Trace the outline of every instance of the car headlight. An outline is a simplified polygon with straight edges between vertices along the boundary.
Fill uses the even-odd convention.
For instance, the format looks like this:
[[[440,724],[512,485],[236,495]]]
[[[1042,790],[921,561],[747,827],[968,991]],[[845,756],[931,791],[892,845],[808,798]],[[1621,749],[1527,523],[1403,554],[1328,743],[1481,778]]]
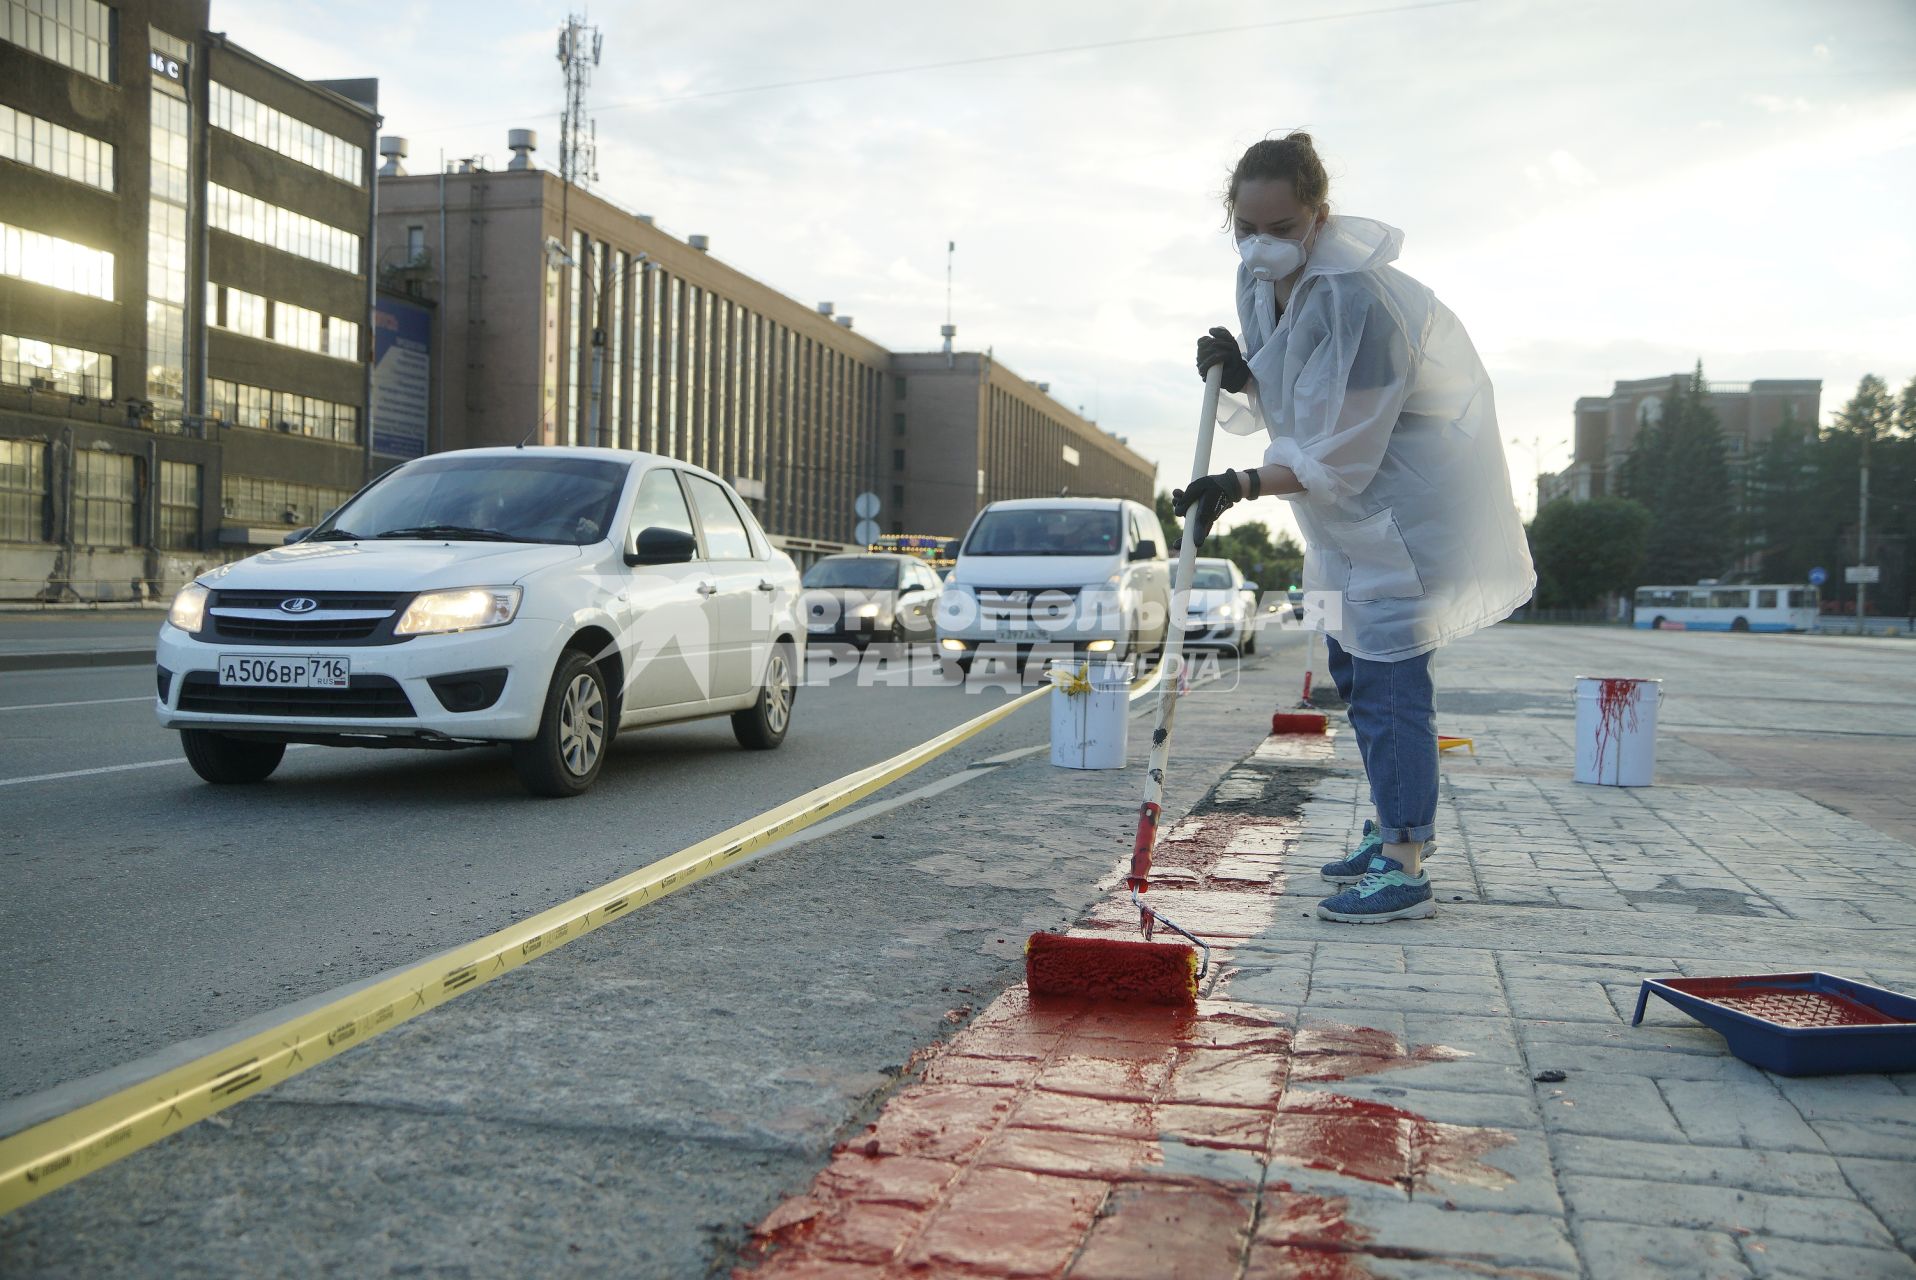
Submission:
[[[852,612],[851,616],[858,619],[872,619],[877,617],[880,611],[878,603],[866,603],[856,607]]]
[[[176,596],[170,608],[167,621],[172,627],[189,634],[197,634],[204,624],[206,604],[210,594],[207,588],[193,582],[181,590]]]
[[[459,632],[505,625],[514,619],[522,597],[522,589],[517,586],[493,588],[470,588],[424,593],[413,600],[395,627],[395,635],[410,636]]]

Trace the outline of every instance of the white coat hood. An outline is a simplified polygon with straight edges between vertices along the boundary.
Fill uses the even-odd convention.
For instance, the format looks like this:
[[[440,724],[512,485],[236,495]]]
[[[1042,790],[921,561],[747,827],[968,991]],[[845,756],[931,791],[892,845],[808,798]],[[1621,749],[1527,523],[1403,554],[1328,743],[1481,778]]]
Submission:
[[[1509,482],[1489,377],[1460,322],[1428,288],[1393,266],[1403,243],[1402,231],[1372,219],[1333,216],[1320,228],[1282,316],[1274,316],[1274,293],[1239,267],[1236,292],[1243,348],[1252,372],[1247,417],[1270,435],[1264,461],[1289,466],[1305,489],[1289,497],[1306,543],[1303,589],[1336,593],[1342,605],[1328,632],[1356,656],[1388,661],[1413,657],[1502,619],[1529,598],[1536,579]]]

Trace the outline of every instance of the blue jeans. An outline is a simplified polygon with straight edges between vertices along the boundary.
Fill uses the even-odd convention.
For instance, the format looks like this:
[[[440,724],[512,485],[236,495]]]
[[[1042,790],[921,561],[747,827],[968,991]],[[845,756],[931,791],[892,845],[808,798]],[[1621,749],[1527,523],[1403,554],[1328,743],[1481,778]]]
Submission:
[[[1386,843],[1422,842],[1432,839],[1437,798],[1438,752],[1429,653],[1392,663],[1352,656],[1327,635],[1330,674],[1340,696],[1345,700],[1376,808],[1379,838]]]

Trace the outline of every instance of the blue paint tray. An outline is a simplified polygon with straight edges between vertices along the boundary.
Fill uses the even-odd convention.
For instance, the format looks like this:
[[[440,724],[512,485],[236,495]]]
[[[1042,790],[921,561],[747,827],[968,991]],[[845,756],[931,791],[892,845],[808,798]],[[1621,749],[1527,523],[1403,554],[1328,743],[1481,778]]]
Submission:
[[[1654,993],[1723,1036],[1732,1054],[1755,1066],[1785,1076],[1916,1071],[1916,998],[1822,972],[1644,980],[1631,1025],[1641,1024],[1649,996]]]

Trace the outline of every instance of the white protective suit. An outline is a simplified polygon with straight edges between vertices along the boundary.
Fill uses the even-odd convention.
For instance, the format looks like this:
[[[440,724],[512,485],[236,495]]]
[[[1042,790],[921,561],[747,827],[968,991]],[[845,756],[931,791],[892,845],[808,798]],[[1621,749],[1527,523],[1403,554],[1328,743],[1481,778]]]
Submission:
[[[1512,494],[1488,376],[1461,324],[1427,287],[1390,265],[1402,247],[1402,231],[1373,220],[1333,215],[1311,238],[1305,267],[1273,332],[1273,287],[1238,268],[1237,299],[1245,356],[1252,372],[1248,409],[1219,424],[1240,435],[1264,427],[1272,438],[1263,460],[1293,469],[1304,490],[1289,497],[1306,543],[1303,590],[1343,592],[1341,624],[1328,631],[1352,655],[1383,661],[1408,659],[1503,619],[1530,597],[1536,577]]]

